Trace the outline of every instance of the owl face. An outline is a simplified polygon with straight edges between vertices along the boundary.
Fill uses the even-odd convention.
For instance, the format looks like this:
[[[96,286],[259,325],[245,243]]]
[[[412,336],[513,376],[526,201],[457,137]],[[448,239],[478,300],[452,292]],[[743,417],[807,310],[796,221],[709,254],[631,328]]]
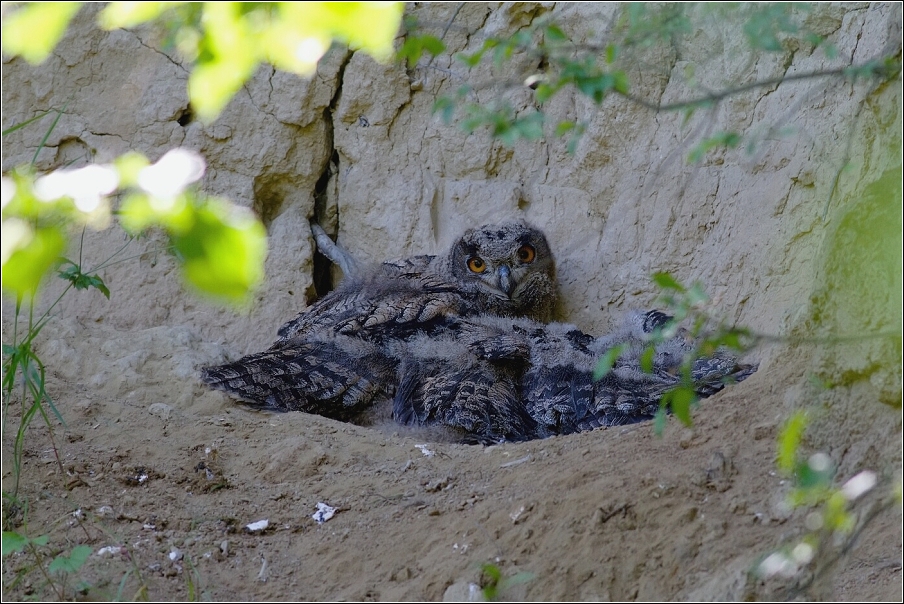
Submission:
[[[487,304],[487,310],[507,315],[522,315],[548,321],[555,298],[555,273],[554,262],[547,240],[541,231],[526,224],[514,222],[497,225],[490,225],[466,232],[451,249],[449,260],[451,271],[461,286],[472,293],[483,296]]]

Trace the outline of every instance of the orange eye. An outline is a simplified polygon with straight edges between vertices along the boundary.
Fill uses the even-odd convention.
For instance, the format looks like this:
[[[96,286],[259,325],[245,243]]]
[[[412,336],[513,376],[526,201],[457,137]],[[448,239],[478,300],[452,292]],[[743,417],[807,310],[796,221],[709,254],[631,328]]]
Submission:
[[[468,259],[467,263],[468,269],[475,273],[483,273],[486,269],[486,265],[482,258],[475,256]]]
[[[536,255],[535,250],[532,246],[528,245],[524,245],[520,247],[517,253],[519,260],[523,263],[528,264],[534,261]]]

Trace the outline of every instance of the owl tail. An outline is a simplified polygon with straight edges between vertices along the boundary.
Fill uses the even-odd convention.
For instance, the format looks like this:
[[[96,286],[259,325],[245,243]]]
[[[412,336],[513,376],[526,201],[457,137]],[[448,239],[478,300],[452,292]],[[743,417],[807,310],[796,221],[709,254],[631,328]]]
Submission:
[[[239,400],[257,408],[275,411],[302,411],[345,421],[366,410],[378,400],[386,400],[391,393],[385,392],[384,385],[390,383],[394,370],[394,364],[375,352],[364,355],[351,354],[334,345],[322,342],[306,342],[300,345],[253,354],[232,363],[202,369],[201,380],[212,388],[224,391]]]

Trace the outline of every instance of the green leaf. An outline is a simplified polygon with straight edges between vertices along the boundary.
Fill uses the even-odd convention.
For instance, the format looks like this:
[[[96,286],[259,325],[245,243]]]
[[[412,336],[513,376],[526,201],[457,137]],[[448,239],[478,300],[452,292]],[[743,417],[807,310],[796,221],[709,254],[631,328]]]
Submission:
[[[607,375],[612,369],[615,363],[624,351],[625,347],[622,343],[607,350],[597,363],[593,375],[593,380],[598,381]]]
[[[809,421],[808,415],[803,411],[797,411],[787,420],[779,435],[778,440],[777,465],[780,470],[788,475],[792,474],[795,470],[798,463],[798,452],[805,428]]]
[[[2,225],[2,242],[3,252],[2,275],[2,287],[15,294],[17,298],[28,297],[36,291],[42,279],[57,261],[66,244],[66,239],[62,229],[55,227],[40,227],[34,230],[27,222],[14,218],[5,218]]]
[[[413,68],[426,50],[431,56],[436,56],[442,53],[445,49],[445,44],[439,39],[433,36],[426,35],[420,36],[409,35],[397,53],[398,58],[405,60],[409,68]]]
[[[697,401],[697,395],[692,387],[681,385],[665,393],[663,399],[668,405],[672,412],[685,426],[692,426],[692,420],[690,411],[692,404]]]
[[[543,114],[539,112],[533,112],[522,118],[517,119],[513,124],[513,127],[519,137],[529,140],[536,140],[543,137]]]
[[[538,103],[544,103],[557,93],[560,87],[557,83],[555,85],[544,82],[538,85],[535,91],[535,97]]]
[[[4,17],[2,27],[2,46],[4,51],[13,55],[20,55],[33,64],[41,63],[47,58],[63,35],[69,23],[80,7],[81,2],[34,2],[26,4],[11,14]]]
[[[110,291],[105,285],[102,279],[97,275],[87,275],[81,272],[81,268],[71,261],[67,259],[63,259],[65,263],[72,264],[67,269],[58,271],[59,278],[70,281],[77,290],[82,290],[90,288],[96,288],[109,299],[110,297]]]
[[[168,8],[181,3],[177,2],[151,2],[147,1],[129,2],[123,1],[119,2],[111,2],[98,16],[98,23],[105,29],[110,30],[118,28],[129,28],[154,19],[158,17]]]
[[[568,40],[568,39],[564,32],[557,26],[553,24],[549,24],[546,28],[546,36],[548,40],[553,41],[564,41]]]
[[[266,254],[266,230],[251,212],[220,199],[211,199],[195,210],[193,224],[187,231],[171,234],[171,241],[182,262],[182,269],[186,280],[200,291],[225,300],[235,302],[246,300],[252,290],[263,281],[263,265]]]
[[[435,113],[440,113],[442,121],[448,125],[451,121],[455,108],[455,101],[447,96],[443,96],[436,99],[434,103],[432,111]]]
[[[2,557],[4,558],[12,553],[22,551],[28,545],[29,541],[27,538],[15,532],[2,531]]]
[[[679,292],[684,292],[686,291],[685,287],[678,282],[670,273],[664,272],[657,272],[652,275],[652,280],[661,288],[675,290]]]
[[[75,573],[83,566],[92,552],[92,547],[85,545],[80,545],[73,548],[72,552],[67,556],[60,554],[51,562],[48,568],[49,572],[54,572]]]
[[[648,345],[644,350],[639,358],[640,366],[643,372],[648,373],[652,373],[653,367],[653,359],[655,352],[655,347],[652,345]]]
[[[667,408],[663,402],[657,411],[654,418],[654,431],[657,436],[661,436],[664,431],[667,421],[668,415]]]
[[[797,487],[804,490],[810,490],[827,488],[831,485],[834,472],[834,468],[830,464],[823,468],[814,468],[807,460],[799,463],[795,466],[794,473]]]
[[[738,146],[742,139],[741,135],[735,132],[720,132],[710,137],[703,140],[688,154],[688,163],[697,163],[701,161],[706,154],[711,150],[720,147],[734,148]]]
[[[687,291],[687,298],[689,306],[696,306],[708,302],[709,298],[702,284],[696,281]]]
[[[625,72],[621,71],[617,71],[612,73],[613,79],[613,84],[612,86],[614,90],[621,94],[628,94],[629,90],[629,81]]]
[[[561,136],[570,131],[574,129],[576,126],[575,122],[564,121],[559,123],[556,127],[555,133],[556,137]]]

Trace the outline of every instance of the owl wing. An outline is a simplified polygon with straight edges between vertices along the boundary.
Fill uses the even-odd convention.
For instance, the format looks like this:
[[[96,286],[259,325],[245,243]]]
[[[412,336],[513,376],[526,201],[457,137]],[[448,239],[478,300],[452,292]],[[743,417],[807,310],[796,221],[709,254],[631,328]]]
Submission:
[[[366,339],[381,340],[387,337],[401,338],[419,330],[427,330],[447,317],[456,315],[464,311],[467,303],[456,286],[430,272],[394,272],[396,265],[383,265],[376,273],[363,278],[347,279],[335,290],[315,303],[279,329],[275,349],[293,341],[303,340],[320,331],[359,336]]]
[[[348,420],[380,400],[388,400],[392,395],[392,387],[395,371],[395,361],[386,355],[377,347],[362,341],[340,336],[325,338],[317,338],[247,356],[232,363],[203,369],[201,378],[205,383],[257,408],[278,411],[303,411],[341,420]]]

